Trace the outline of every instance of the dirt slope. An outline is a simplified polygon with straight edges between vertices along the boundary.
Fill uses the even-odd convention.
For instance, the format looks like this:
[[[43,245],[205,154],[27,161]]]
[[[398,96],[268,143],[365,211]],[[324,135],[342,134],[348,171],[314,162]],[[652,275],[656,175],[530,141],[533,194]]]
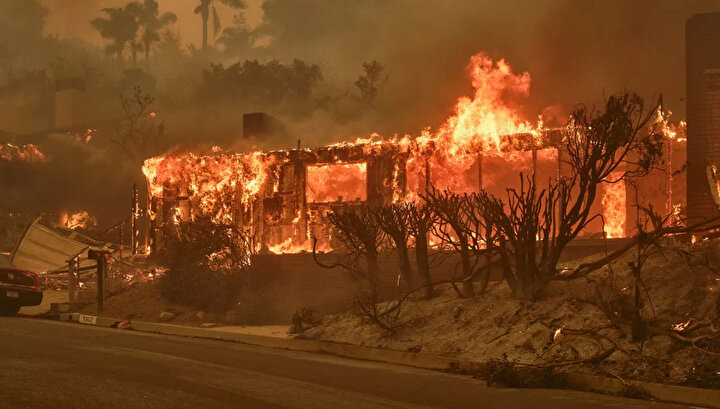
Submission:
[[[720,357],[703,352],[686,343],[679,342],[668,334],[650,336],[642,343],[631,342],[629,327],[613,325],[604,310],[619,317],[631,314],[634,283],[627,264],[635,254],[628,254],[608,267],[576,280],[551,282],[543,298],[533,303],[512,299],[506,283],[492,285],[488,292],[473,299],[460,299],[450,287],[442,288],[439,296],[430,300],[413,299],[404,304],[395,332],[390,335],[354,312],[324,317],[321,325],[306,332],[304,337],[456,357],[479,361],[506,359],[512,362],[535,364],[554,363],[589,359],[611,351],[609,356],[593,364],[575,365],[573,369],[613,375],[624,378],[681,384],[689,383],[720,387]],[[643,316],[648,319],[653,327],[669,332],[673,325],[716,318],[720,315],[720,277],[712,268],[720,269],[720,242],[714,241],[693,246],[692,250],[697,256],[690,267],[684,258],[674,253],[654,256],[647,263],[643,276],[649,297],[644,297]],[[720,353],[720,339],[709,347]]]

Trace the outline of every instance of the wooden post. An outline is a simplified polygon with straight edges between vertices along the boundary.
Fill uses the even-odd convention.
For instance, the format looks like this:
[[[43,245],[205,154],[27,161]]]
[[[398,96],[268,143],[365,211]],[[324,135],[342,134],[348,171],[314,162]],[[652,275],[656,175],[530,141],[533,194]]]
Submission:
[[[125,221],[124,221],[120,223],[119,230],[119,240],[120,248],[119,255],[119,259],[122,260],[123,256],[124,244],[123,246],[124,230]]]
[[[154,229],[154,221],[151,220],[151,216],[155,210],[153,207],[153,202],[154,202],[149,185],[146,197],[145,209],[143,215],[145,223],[144,232],[143,248],[142,250],[143,254],[148,253],[150,248],[151,233],[151,229],[155,230]]]
[[[109,254],[107,251],[97,250],[89,250],[88,257],[90,259],[96,260],[97,264],[97,274],[96,278],[97,282],[97,313],[101,314],[103,310],[103,306],[105,289],[105,276],[107,261]]]
[[[75,271],[75,262],[76,258],[68,259],[68,284],[69,302],[75,302],[75,292],[77,284],[76,280]]]
[[[133,191],[131,197],[131,216],[130,220],[131,238],[131,254],[136,256],[137,252],[137,219],[139,207],[138,206],[138,196],[137,185],[133,183]],[[121,244],[122,242],[122,234],[121,236]],[[122,233],[122,227],[121,230]]]
[[[666,171],[667,175],[666,188],[666,211],[667,215],[671,217],[673,221],[677,219],[673,214],[674,209],[673,206],[673,167],[672,169],[673,163],[672,164],[673,154],[673,139],[668,139],[668,147],[666,155]]]
[[[532,180],[535,185],[536,180],[537,166],[537,150],[533,148],[532,153]]]
[[[105,276],[105,271],[106,261],[104,257],[102,257],[97,260],[97,304],[98,314],[102,314],[103,310],[104,294],[105,290],[104,286]]]

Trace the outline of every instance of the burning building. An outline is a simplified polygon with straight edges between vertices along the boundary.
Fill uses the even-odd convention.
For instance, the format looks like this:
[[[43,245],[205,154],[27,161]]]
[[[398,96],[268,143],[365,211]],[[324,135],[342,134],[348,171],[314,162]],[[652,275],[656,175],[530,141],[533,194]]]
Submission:
[[[176,223],[201,215],[249,229],[257,252],[294,253],[312,250],[312,238],[317,238],[320,250],[329,251],[334,245],[331,231],[325,218],[327,212],[415,200],[428,189],[447,189],[459,193],[485,190],[500,197],[505,197],[507,187],[519,187],[521,173],[536,180],[542,188],[569,171],[563,160],[563,130],[545,130],[541,118],[535,123],[524,120],[505,100],[508,95],[527,96],[531,79],[528,73],[516,74],[504,60],[494,62],[482,53],[471,58],[469,69],[475,94],[458,100],[453,115],[436,131],[425,130],[421,135],[383,139],[378,136],[319,148],[237,154],[221,153],[202,155],[191,153],[160,156],[146,160],[143,170],[148,180],[149,250],[162,246],[163,237],[172,231]],[[604,218],[587,227],[586,236],[625,237],[633,224],[636,204],[651,205],[655,208],[677,213],[683,205],[682,188],[673,177],[674,168],[684,163],[684,130],[671,127],[662,112],[658,112],[656,122],[662,125],[668,140],[667,170],[656,170],[649,178],[634,184],[605,183],[595,207]]]

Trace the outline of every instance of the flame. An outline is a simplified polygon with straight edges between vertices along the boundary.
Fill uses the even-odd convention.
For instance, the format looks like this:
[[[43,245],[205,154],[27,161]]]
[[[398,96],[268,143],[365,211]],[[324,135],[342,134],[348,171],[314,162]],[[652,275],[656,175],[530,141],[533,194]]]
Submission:
[[[17,146],[9,143],[0,145],[0,160],[11,161],[21,161],[29,163],[42,163],[47,161],[47,159],[43,153],[33,144],[29,144],[21,146]]]
[[[677,124],[670,123],[669,119],[672,115],[672,111],[663,112],[662,107],[659,107],[656,113],[653,123],[658,126],[663,135],[669,140],[674,141],[683,142],[687,142],[687,125],[685,121],[681,121]]]
[[[366,182],[367,164],[363,162],[361,163],[349,163],[345,164],[341,163],[314,165],[307,166],[307,202],[310,203],[353,201],[364,201],[367,199]]]
[[[97,221],[95,217],[90,215],[87,211],[82,210],[71,214],[67,212],[62,212],[60,219],[60,224],[67,228],[75,230],[76,229],[89,229],[93,228],[97,226]]]
[[[528,72],[516,73],[504,59],[494,60],[481,52],[470,59],[468,70],[473,92],[457,99],[452,115],[437,129],[426,128],[420,134],[384,138],[377,134],[350,142],[341,142],[316,150],[305,148],[292,151],[229,153],[213,146],[211,155],[188,153],[159,156],[145,160],[143,168],[150,196],[174,207],[173,213],[163,218],[178,223],[200,214],[209,215],[215,220],[243,225],[251,229],[260,220],[268,226],[255,250],[265,244],[271,253],[294,253],[312,250],[313,237],[318,237],[318,250],[332,250],[330,231],[324,223],[324,213],[336,202],[368,201],[368,163],[356,158],[343,162],[336,152],[345,148],[367,155],[386,152],[403,156],[404,168],[397,162],[385,169],[384,177],[391,173],[389,186],[392,196],[385,199],[394,202],[415,201],[427,188],[448,189],[458,193],[477,191],[482,188],[501,193],[509,186],[506,175],[543,168],[546,174],[552,167],[551,174],[542,176],[558,177],[558,150],[553,147],[548,148],[542,117],[533,122],[524,118],[516,102],[529,96],[531,80]],[[606,184],[602,204],[608,238],[625,236],[626,195],[624,183]],[[684,124],[675,127],[668,122],[669,113],[658,111],[656,123],[662,126],[667,138],[680,141],[684,139]],[[293,155],[315,157],[318,162],[306,161],[305,179],[296,179],[294,166],[283,167]],[[274,199],[285,195],[295,195],[300,199],[291,206],[280,209]],[[431,236],[430,246],[438,245]]]
[[[350,142],[343,142],[328,146],[327,149],[360,147],[365,155],[390,149],[407,155],[404,190],[400,188],[402,169],[395,167],[392,171],[393,194],[391,200],[395,202],[415,200],[427,187],[426,179],[435,188],[449,188],[457,192],[477,191],[480,187],[478,161],[480,155],[506,158],[510,164],[514,158],[527,157],[527,153],[519,150],[542,148],[542,121],[533,124],[523,119],[519,111],[507,101],[512,98],[529,96],[530,76],[527,72],[515,73],[505,60],[495,61],[483,53],[471,57],[468,69],[474,92],[457,100],[453,114],[435,132],[428,128],[416,137],[408,135],[386,139],[377,134]],[[239,213],[244,224],[253,224],[253,204],[271,192],[278,192],[280,183],[280,166],[289,160],[282,152],[278,154],[255,151],[243,154],[224,153],[214,147],[213,155],[205,156],[192,153],[158,156],[145,161],[143,171],[147,179],[150,197],[163,198],[166,193],[177,199],[174,212],[167,219],[177,223],[200,213],[225,222],[237,220]],[[332,163],[320,163],[306,166],[306,204],[367,200],[367,162],[344,163],[334,156]],[[328,230],[323,227],[322,213],[303,207],[292,222],[292,235],[267,240],[269,251],[275,253],[310,251],[312,246],[311,236],[318,236],[318,249],[331,250]],[[487,178],[482,186],[490,184],[494,178]],[[311,152],[308,148],[300,151]]]
[[[445,154],[452,157],[476,154],[479,150],[484,154],[501,152],[514,148],[512,136],[519,133],[527,133],[539,136],[538,128],[523,120],[518,112],[507,105],[505,99],[507,94],[515,94],[526,97],[529,93],[530,81],[530,73],[515,74],[503,58],[496,63],[482,52],[472,57],[469,67],[472,83],[475,90],[473,97],[461,97],[456,103],[455,114],[447,120],[433,138],[436,145],[441,145]]]
[[[295,254],[305,252],[312,253],[312,240],[307,240],[299,244],[294,244],[292,236],[282,242],[268,247],[269,252],[276,254]],[[316,248],[317,253],[326,253],[333,250],[327,241],[318,241]]]
[[[431,182],[435,188],[452,190],[459,193],[478,190],[480,183],[473,169],[480,156],[497,156],[510,159],[522,149],[530,149],[542,146],[542,121],[540,120],[534,125],[523,119],[521,114],[507,103],[507,96],[528,97],[531,79],[529,73],[515,74],[504,59],[495,62],[482,52],[472,57],[468,67],[473,87],[475,91],[472,97],[462,97],[457,100],[454,115],[448,118],[436,133],[432,133],[427,128],[417,139],[417,148],[411,154],[408,164],[408,174],[422,174],[429,168]],[[524,139],[518,138],[519,133],[529,137]],[[432,155],[426,156],[429,150],[434,151]],[[410,199],[414,196],[412,191]]]
[[[626,203],[626,188],[624,180],[614,183],[604,183],[604,194],[601,201],[602,209],[602,214],[604,221],[604,231],[607,238],[616,238],[625,237],[626,220],[627,216]],[[621,176],[623,172],[614,172],[610,174],[610,181],[615,180]]]
[[[215,156],[202,156],[191,153],[157,157],[146,160],[142,169],[147,179],[150,194],[154,197],[162,197],[165,188],[182,186],[187,190],[179,193],[189,198],[192,208],[204,215],[210,215],[214,221],[232,221],[234,203],[237,199],[240,204],[246,206],[254,200],[263,187],[269,175],[269,168],[273,163],[272,159],[258,150],[247,154],[226,154]]]

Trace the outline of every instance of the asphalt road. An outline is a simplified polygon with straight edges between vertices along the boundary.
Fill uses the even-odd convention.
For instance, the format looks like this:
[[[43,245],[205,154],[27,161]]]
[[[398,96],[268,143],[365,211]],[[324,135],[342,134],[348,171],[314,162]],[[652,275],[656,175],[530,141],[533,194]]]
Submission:
[[[0,322],[0,409],[14,408],[123,408],[322,408],[479,408],[486,409],[529,408],[671,408],[676,406],[579,392],[548,390],[523,390],[485,387],[484,382],[461,376],[384,364],[351,360],[330,356],[269,349],[219,341],[192,339],[94,327],[44,320],[1,317]]]

